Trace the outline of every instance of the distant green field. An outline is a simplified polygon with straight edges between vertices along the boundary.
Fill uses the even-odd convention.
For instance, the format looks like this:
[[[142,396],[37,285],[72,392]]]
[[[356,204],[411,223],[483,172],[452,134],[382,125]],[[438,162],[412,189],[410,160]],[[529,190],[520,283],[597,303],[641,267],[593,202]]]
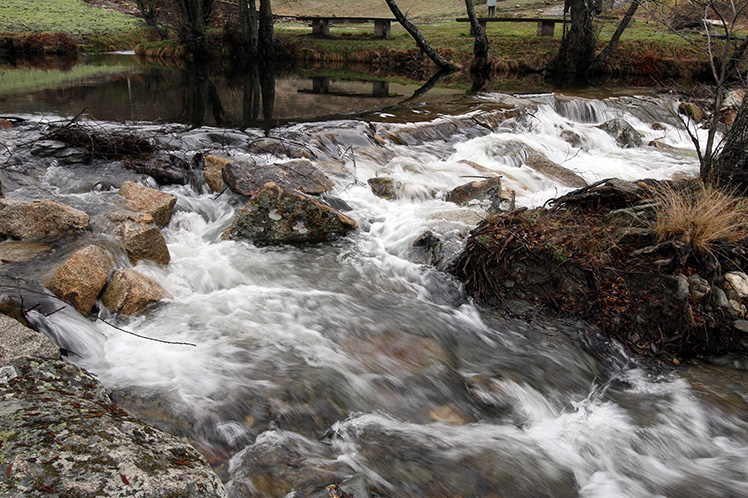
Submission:
[[[80,0],[0,0],[0,31],[15,32],[65,32],[76,38],[133,30],[143,24],[140,20],[132,16],[117,12],[112,10],[95,7]]]

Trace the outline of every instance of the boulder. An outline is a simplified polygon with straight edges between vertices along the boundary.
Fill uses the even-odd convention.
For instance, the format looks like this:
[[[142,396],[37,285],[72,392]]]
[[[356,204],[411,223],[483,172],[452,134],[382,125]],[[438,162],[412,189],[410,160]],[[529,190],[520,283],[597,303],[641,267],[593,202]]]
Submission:
[[[619,147],[640,147],[643,143],[641,136],[631,125],[622,119],[618,118],[614,118],[598,126],[599,128],[604,130],[611,136],[616,139],[616,142]]]
[[[226,490],[203,456],[182,439],[162,432],[133,417],[113,403],[108,393],[90,373],[68,362],[41,358],[16,358],[0,367],[0,399],[0,431],[3,443],[0,447],[0,460],[3,464],[3,478],[0,482],[0,495],[6,498],[24,498],[49,496],[87,498],[99,497],[198,498],[226,498]],[[50,357],[55,349],[49,345],[37,356]]]
[[[2,196],[0,200],[0,235],[14,238],[23,239],[57,235],[82,230],[89,229],[89,215],[60,202],[49,199],[29,202]]]
[[[374,195],[387,200],[392,200],[396,198],[396,185],[392,178],[386,177],[376,177],[366,180]]]
[[[56,271],[46,286],[63,301],[73,306],[83,315],[87,316],[108,279],[109,275],[113,268],[113,262],[109,253],[98,245],[89,245],[78,250],[68,257]]]
[[[177,198],[174,195],[162,192],[133,182],[127,181],[122,184],[119,191],[119,195],[123,196],[127,201],[128,205],[137,211],[148,213],[152,216],[155,222],[159,227],[163,227],[170,221]]]
[[[326,175],[309,160],[293,160],[288,162],[268,165],[258,165],[245,162],[230,162],[223,167],[223,179],[231,190],[242,195],[252,196],[257,192],[267,183],[272,182],[285,190],[295,190],[307,194],[321,194],[331,189],[335,185]]]
[[[32,357],[50,359],[60,359],[60,349],[49,339],[44,335],[28,328],[15,319],[0,313],[0,365],[4,365],[14,359],[26,357]],[[0,384],[3,383],[3,375],[0,375]]]
[[[500,211],[503,200],[501,196],[501,181],[500,176],[483,180],[474,181],[457,187],[447,194],[446,200],[461,205],[465,205],[472,201],[488,201],[490,204],[489,211]]]
[[[748,298],[748,275],[742,272],[729,272],[724,275],[725,282],[722,287],[730,299],[740,300]]]
[[[694,121],[701,121],[705,114],[701,107],[694,103],[686,102],[680,102],[678,105],[678,112],[690,118]]]
[[[124,225],[122,232],[122,236],[127,254],[132,264],[142,260],[150,260],[164,265],[170,263],[170,254],[164,238],[160,230],[156,225],[127,221]]]
[[[187,161],[173,154],[163,152],[159,152],[149,157],[143,162],[133,161],[129,161],[125,163],[127,167],[139,173],[149,175],[160,184],[175,184],[184,185],[189,184],[191,169],[191,164]]]
[[[564,186],[575,188],[582,188],[587,186],[587,182],[579,175],[568,169],[552,161],[541,154],[533,152],[529,154],[524,165],[546,176],[556,180]]]
[[[115,272],[106,287],[102,296],[102,304],[112,312],[127,315],[139,314],[152,304],[164,299],[172,298],[157,282],[131,269],[124,269]]]
[[[309,196],[285,189],[272,182],[262,187],[240,212],[231,226],[224,233],[224,238],[236,240],[246,239],[262,243],[299,243],[324,241],[347,233],[357,227],[356,222],[338,211]]]
[[[0,129],[11,129],[14,127],[12,123],[6,119],[2,118],[0,118]]]
[[[230,163],[232,159],[213,155],[207,155],[204,159],[204,178],[211,191],[216,192],[221,192],[227,187],[223,180],[223,170],[224,166]]]

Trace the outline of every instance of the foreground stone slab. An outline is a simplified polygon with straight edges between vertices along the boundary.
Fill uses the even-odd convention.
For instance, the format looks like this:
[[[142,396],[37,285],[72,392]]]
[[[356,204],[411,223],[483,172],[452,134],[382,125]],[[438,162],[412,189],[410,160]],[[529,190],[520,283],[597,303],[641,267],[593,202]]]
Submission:
[[[36,238],[89,229],[89,216],[85,213],[60,202],[49,199],[37,201],[24,201],[7,197],[0,197],[0,235],[20,239]]]
[[[223,485],[202,456],[186,442],[162,432],[131,416],[114,404],[97,380],[87,372],[70,363],[49,359],[17,358],[0,367],[5,374],[0,380],[0,427],[4,443],[0,448],[0,463],[4,469],[0,481],[0,495],[6,498],[46,497],[51,496],[85,498],[91,497],[196,498],[226,497]]]

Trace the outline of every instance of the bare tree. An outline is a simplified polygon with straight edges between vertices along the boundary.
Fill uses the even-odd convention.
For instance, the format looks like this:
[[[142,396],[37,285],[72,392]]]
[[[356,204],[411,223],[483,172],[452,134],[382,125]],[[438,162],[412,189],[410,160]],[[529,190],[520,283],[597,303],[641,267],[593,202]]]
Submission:
[[[673,5],[657,0],[640,0],[643,8],[655,19],[705,55],[709,62],[714,85],[706,142],[702,144],[697,135],[696,130],[687,125],[687,129],[696,149],[700,163],[700,176],[707,181],[712,175],[720,144],[716,142],[717,134],[722,116],[721,108],[726,88],[738,75],[740,64],[744,61],[748,47],[748,37],[742,39],[737,36],[739,25],[744,22],[748,0],[731,0],[727,1],[709,0],[687,0],[679,5]],[[691,32],[678,28],[699,26],[704,30],[703,35],[694,36]]]
[[[158,13],[159,9],[163,4],[163,0],[136,0],[136,4],[143,18],[148,26],[156,27],[158,23]]]
[[[213,0],[173,0],[179,14],[179,22],[178,24],[180,41],[192,58],[202,59],[208,56],[208,42],[206,32],[206,27],[209,19],[212,12]]]
[[[394,0],[384,0],[397,20],[414,39],[419,48],[440,68],[452,71],[456,69],[456,65],[445,59],[436,52],[427,41],[418,28],[409,21],[406,16],[402,13]]]

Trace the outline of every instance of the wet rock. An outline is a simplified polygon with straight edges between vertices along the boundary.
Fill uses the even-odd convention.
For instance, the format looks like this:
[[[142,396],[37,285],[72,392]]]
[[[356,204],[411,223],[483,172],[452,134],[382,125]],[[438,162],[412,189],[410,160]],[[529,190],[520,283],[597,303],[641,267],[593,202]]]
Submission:
[[[6,241],[0,245],[0,262],[9,263],[19,263],[29,261],[40,255],[48,252],[52,250],[51,246],[39,242],[23,241]]]
[[[745,90],[732,90],[727,92],[723,100],[722,105],[720,108],[720,115],[721,113],[720,121],[728,126],[732,126],[738,113],[738,110],[745,96]]]
[[[309,160],[293,160],[288,162],[268,165],[260,165],[243,162],[230,162],[223,167],[223,180],[232,191],[244,195],[251,196],[256,194],[267,183],[272,182],[284,189],[297,191],[307,194],[321,194],[331,189],[335,185],[326,175]]]
[[[611,136],[616,139],[616,142],[619,147],[640,147],[643,143],[641,136],[629,123],[619,118],[615,118],[597,126],[605,131]]]
[[[191,164],[187,161],[173,154],[163,153],[158,153],[151,156],[143,162],[126,162],[127,167],[139,173],[151,176],[154,180],[160,184],[172,184],[185,185],[189,184],[191,172]]]
[[[53,158],[68,164],[85,163],[91,159],[91,154],[85,150],[75,147],[70,146],[64,142],[55,140],[39,140],[34,143],[31,150],[31,154],[38,157],[47,158]]]
[[[54,200],[49,199],[29,202],[2,196],[0,200],[0,235],[21,239],[35,238],[60,234],[89,229],[89,216],[81,211]]]
[[[439,237],[435,236],[433,232],[429,230],[420,235],[412,244],[413,248],[412,260],[417,263],[426,264],[434,266],[441,260],[442,256],[443,245],[442,241]]]
[[[472,201],[487,202],[489,205],[488,212],[499,212],[502,208],[502,204],[504,200],[501,196],[501,177],[495,177],[484,180],[473,181],[455,188],[448,193],[445,200],[461,205],[466,205]]]
[[[13,124],[9,121],[7,119],[1,118],[0,119],[0,129],[11,129],[13,128]]]
[[[495,158],[513,166],[520,167],[526,160],[530,154],[536,151],[522,141],[516,140],[508,140],[495,145],[488,153]]]
[[[138,211],[147,213],[151,215],[158,226],[163,227],[170,221],[177,198],[173,195],[156,190],[133,182],[127,181],[122,184],[118,193],[126,199],[129,206]]]
[[[585,145],[585,141],[583,137],[577,133],[571,130],[563,130],[560,135],[566,142],[575,147],[582,147]]]
[[[663,124],[658,122],[654,122],[651,126],[652,130],[659,131],[665,130],[666,128]]]
[[[106,218],[115,223],[124,223],[128,221],[144,225],[155,224],[155,221],[150,214],[141,212],[126,210],[119,210],[107,214]]]
[[[3,189],[2,188],[2,181],[0,178],[0,198],[4,197]]]
[[[0,314],[7,316],[17,321],[23,325],[28,326],[24,313],[20,305],[8,295],[2,294],[0,297]]]
[[[676,148],[672,146],[656,140],[652,140],[654,141],[651,141],[647,144],[648,146],[662,150],[668,151],[672,151],[676,150]]]
[[[114,404],[108,394],[93,376],[71,363],[49,359],[15,358],[1,367],[10,371],[11,380],[0,384],[0,397],[4,400],[0,409],[0,427],[4,444],[0,446],[0,461],[4,462],[3,478],[0,482],[0,495],[9,498],[21,498],[49,496],[85,498],[135,496],[154,498],[223,498],[227,496],[223,485],[202,456],[183,440],[160,431],[131,416]]]
[[[394,180],[389,177],[376,177],[366,180],[374,195],[387,200],[392,200],[396,198],[396,186]]]
[[[587,183],[582,177],[570,170],[550,160],[541,154],[533,152],[527,158],[525,164],[532,169],[546,176],[554,179],[563,185],[568,187],[577,188],[587,187]]]
[[[255,154],[271,154],[280,156],[283,155],[290,158],[299,159],[314,159],[315,156],[311,150],[301,145],[286,140],[270,137],[266,137],[252,141],[248,146],[248,152]]]
[[[164,238],[160,230],[156,225],[150,224],[143,224],[136,222],[125,222],[122,233],[122,237],[129,260],[134,264],[142,260],[150,260],[160,264],[167,265],[170,261],[170,254]]]
[[[244,239],[262,243],[300,243],[326,241],[345,234],[357,227],[356,222],[338,211],[306,195],[284,189],[275,183],[268,183],[254,195],[236,217],[231,227],[224,232],[224,238],[235,240]]]
[[[157,282],[131,269],[124,269],[115,272],[106,287],[102,296],[102,304],[112,312],[127,315],[133,315],[142,312],[151,305],[164,299],[172,298]]]
[[[28,328],[15,319],[4,314],[0,314],[0,365],[6,364],[12,360],[24,357],[31,357],[51,359],[60,359],[60,350],[44,335]]]
[[[221,192],[227,187],[223,180],[223,168],[232,161],[232,159],[214,155],[206,155],[203,161],[204,165],[204,170],[203,172],[205,181],[212,192]]]
[[[98,245],[88,245],[70,255],[56,271],[48,283],[47,288],[65,302],[73,306],[83,315],[87,316],[108,279],[110,273],[113,268],[113,262],[109,253]]]
[[[684,115],[697,122],[702,120],[705,114],[701,107],[694,103],[686,102],[680,102],[678,105],[678,109],[679,113]]]

